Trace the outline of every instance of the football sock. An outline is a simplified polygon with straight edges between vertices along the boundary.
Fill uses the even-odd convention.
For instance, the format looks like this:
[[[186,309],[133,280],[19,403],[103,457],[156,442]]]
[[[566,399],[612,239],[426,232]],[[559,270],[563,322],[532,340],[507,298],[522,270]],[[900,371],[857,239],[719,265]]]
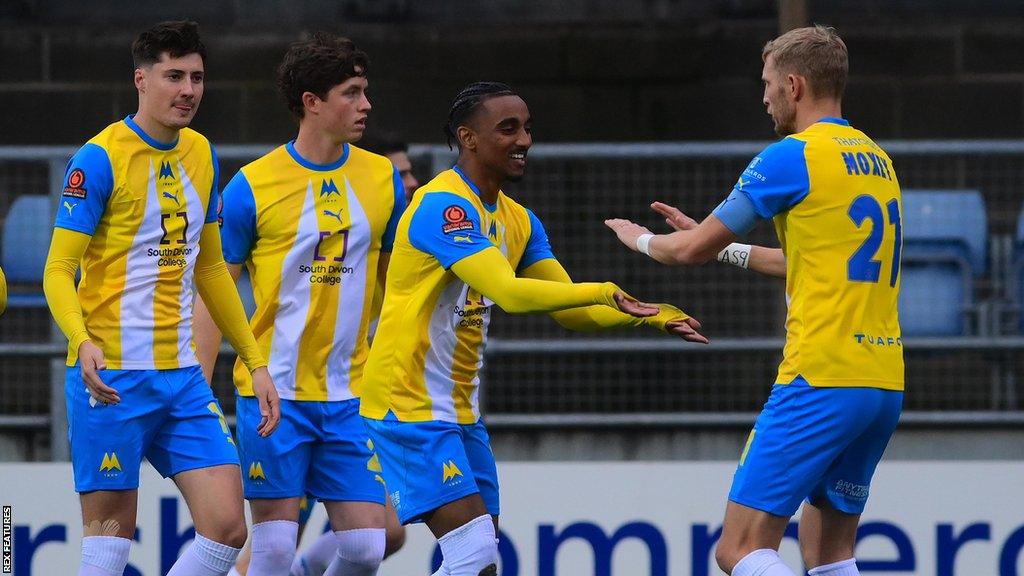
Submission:
[[[131,543],[130,539],[110,536],[90,536],[82,538],[82,555],[78,576],[122,576],[128,561]]]
[[[336,537],[336,556],[325,572],[323,576],[374,576],[384,556],[385,544],[385,528],[366,528],[333,532]]]
[[[194,541],[178,559],[167,574],[167,576],[225,576],[233,566],[241,549],[229,546],[207,539],[197,532]]]
[[[296,551],[298,527],[298,522],[287,520],[274,520],[254,524],[251,529],[252,543],[252,554],[247,576],[283,576],[289,573]]]
[[[846,560],[825,565],[810,569],[808,573],[811,576],[859,576],[860,574],[856,564],[855,559],[851,558]]]
[[[752,552],[745,556],[739,561],[731,572],[731,576],[795,576],[795,574],[784,564],[776,551],[771,549],[759,549]]]
[[[485,514],[442,536],[438,541],[443,557],[442,567],[434,575],[453,576],[496,576],[498,551],[493,522],[490,515]]]

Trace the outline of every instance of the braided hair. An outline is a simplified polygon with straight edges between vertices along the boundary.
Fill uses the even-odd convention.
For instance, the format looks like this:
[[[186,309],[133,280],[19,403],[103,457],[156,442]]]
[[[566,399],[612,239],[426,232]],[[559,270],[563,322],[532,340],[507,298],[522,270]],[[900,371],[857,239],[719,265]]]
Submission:
[[[453,149],[453,143],[461,148],[457,135],[457,130],[478,108],[483,101],[492,97],[511,95],[517,95],[508,84],[497,82],[475,82],[464,88],[455,98],[450,110],[447,121],[443,128],[449,148]]]

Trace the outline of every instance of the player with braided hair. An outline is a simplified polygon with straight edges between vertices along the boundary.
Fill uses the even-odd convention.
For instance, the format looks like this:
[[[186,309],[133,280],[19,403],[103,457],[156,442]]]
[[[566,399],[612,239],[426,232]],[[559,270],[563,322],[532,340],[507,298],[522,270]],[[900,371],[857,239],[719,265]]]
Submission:
[[[538,217],[500,191],[503,184],[523,178],[527,154],[532,143],[530,114],[525,102],[508,85],[494,82],[473,83],[456,96],[444,132],[459,151],[458,163],[418,190],[398,224],[379,327],[365,369],[361,412],[378,456],[391,500],[402,523],[425,522],[439,542],[444,561],[434,576],[493,576],[497,574],[497,526],[499,507],[496,467],[480,412],[478,392],[492,304],[512,313],[547,312],[563,327],[585,331],[628,326],[651,326],[691,341],[706,342],[696,321],[673,306],[640,304],[611,283],[574,283],[555,257]]]

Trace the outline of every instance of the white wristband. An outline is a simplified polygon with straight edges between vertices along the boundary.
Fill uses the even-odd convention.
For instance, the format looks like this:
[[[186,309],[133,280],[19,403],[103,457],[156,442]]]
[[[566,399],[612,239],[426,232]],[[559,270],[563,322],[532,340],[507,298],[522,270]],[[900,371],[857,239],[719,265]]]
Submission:
[[[649,233],[647,233],[639,236],[636,241],[636,246],[639,251],[644,254],[650,256],[649,246],[650,242],[654,235]]]
[[[751,250],[751,245],[732,243],[717,254],[718,261],[747,269],[749,265],[749,258]]]

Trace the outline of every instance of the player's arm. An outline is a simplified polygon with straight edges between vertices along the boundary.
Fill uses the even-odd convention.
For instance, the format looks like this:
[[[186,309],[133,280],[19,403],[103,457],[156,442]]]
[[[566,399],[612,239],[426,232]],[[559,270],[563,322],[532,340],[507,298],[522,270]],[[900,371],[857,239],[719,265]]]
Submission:
[[[752,270],[766,275],[785,278],[786,274],[786,261],[784,253],[781,249],[761,246],[732,243],[717,254],[716,259],[721,262]],[[698,226],[697,222],[675,207],[661,202],[655,202],[651,204],[652,210],[664,217],[667,224],[677,231],[694,229]]]
[[[69,341],[69,348],[76,351],[82,378],[94,399],[105,404],[115,404],[121,401],[117,391],[103,382],[97,371],[106,369],[105,357],[102,350],[90,340],[75,285],[75,274],[98,226],[114,188],[112,167],[107,152],[96,144],[87,144],[78,150],[68,163],[50,247],[44,268],[43,287],[48,306],[56,322]]]
[[[211,315],[202,297],[196,297],[193,313],[193,335],[196,348],[196,353],[206,381],[212,384],[212,377],[219,351],[223,335]],[[242,271],[242,265],[226,263],[227,270],[237,292],[237,283]]]
[[[659,262],[672,265],[687,265],[702,264],[712,259],[741,236],[747,234],[761,220],[766,220],[788,210],[805,198],[809,191],[809,179],[804,151],[804,142],[793,138],[787,138],[768,147],[750,163],[729,195],[706,219],[690,229],[678,230],[668,235],[654,235],[648,229],[624,219],[610,219],[605,222],[625,245],[635,251],[647,254]],[[778,255],[761,254],[774,260],[764,269],[779,272]]]
[[[244,204],[246,211],[255,212],[251,189],[240,171],[226,187],[223,199],[217,194],[217,177],[214,178],[208,210],[199,243],[199,254],[196,261],[194,276],[199,295],[205,305],[205,311],[222,334],[229,341],[243,363],[252,375],[253,392],[258,401],[262,418],[257,427],[257,432],[268,437],[276,428],[280,419],[280,399],[267,367],[268,363],[260,350],[248,323],[235,281],[226,266],[218,221],[218,205],[224,215],[228,205]],[[238,190],[241,185],[237,183],[240,178],[248,192],[249,203],[233,194],[229,196],[229,190]],[[213,152],[214,166],[217,167],[216,153]]]
[[[594,304],[604,304],[637,316],[655,315],[658,309],[641,303],[627,295],[612,283],[581,283],[571,284],[517,277],[506,257],[481,232],[481,218],[475,207],[466,199],[448,192],[430,192],[422,198],[411,219],[408,232],[410,243],[419,250],[435,257],[442,266],[452,272],[477,292],[509,313],[546,312]]]
[[[229,272],[222,256],[222,250],[218,225],[214,222],[205,224],[200,239],[200,249],[195,268],[195,282],[206,309],[213,322],[234,348],[242,362],[251,371],[253,382],[253,391],[258,400],[263,418],[256,430],[262,435],[267,436],[273,432],[280,419],[280,402],[267,368],[267,362],[259,348],[247,321],[246,315],[233,278]]]
[[[699,322],[674,306],[667,304],[655,304],[659,309],[658,314],[648,317],[638,318],[604,305],[595,305],[552,312],[550,316],[562,327],[576,331],[588,332],[627,327],[649,326],[681,337],[689,341],[705,343],[709,341],[697,331],[701,327]],[[571,278],[559,261],[553,258],[547,258],[537,262],[526,268],[519,274],[523,277],[567,283],[572,283]]]
[[[548,312],[596,304],[609,306],[637,316],[657,315],[658,309],[650,305],[641,303],[626,294],[613,283],[565,283],[516,277],[506,257],[495,246],[489,246],[452,264],[450,270],[473,289],[509,313]]]

